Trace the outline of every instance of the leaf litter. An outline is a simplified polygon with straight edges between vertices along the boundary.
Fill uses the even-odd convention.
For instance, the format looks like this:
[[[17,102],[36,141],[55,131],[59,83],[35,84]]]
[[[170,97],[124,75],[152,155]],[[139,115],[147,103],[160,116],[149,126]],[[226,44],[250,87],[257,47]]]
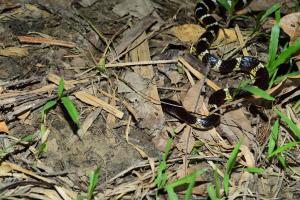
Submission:
[[[138,0],[132,3],[113,1],[78,1],[80,6],[64,1],[38,0],[31,2],[8,1],[2,0],[0,7],[1,28],[0,87],[0,138],[1,144],[0,187],[1,199],[10,198],[14,196],[39,199],[74,199],[87,195],[90,189],[88,173],[100,168],[100,180],[94,188],[92,196],[96,199],[150,199],[155,197],[157,190],[154,182],[160,161],[160,155],[164,150],[169,137],[174,138],[166,164],[168,183],[178,180],[199,169],[210,169],[197,178],[197,183],[211,183],[217,185],[217,176],[223,180],[226,164],[236,144],[242,141],[233,166],[230,170],[229,191],[229,199],[242,198],[253,199],[259,196],[266,199],[273,198],[297,198],[299,163],[297,159],[299,148],[295,143],[285,144],[297,139],[286,124],[294,123],[299,127],[299,114],[290,103],[295,97],[288,92],[299,89],[299,76],[285,77],[281,83],[267,92],[274,96],[279,95],[285,99],[282,111],[289,116],[279,115],[284,121],[280,127],[278,139],[274,144],[277,150],[285,149],[276,158],[269,159],[266,154],[266,149],[272,124],[260,121],[253,125],[245,109],[239,107],[233,108],[241,102],[233,102],[220,109],[236,109],[224,114],[221,127],[206,131],[195,130],[163,114],[159,102],[159,96],[171,98],[183,102],[184,107],[197,114],[208,115],[206,104],[209,92],[230,84],[235,84],[234,78],[229,80],[194,70],[188,57],[177,57],[189,51],[186,47],[195,42],[204,30],[193,22],[193,4],[184,1],[168,2]],[[238,29],[226,28],[212,46],[212,50],[216,55],[225,56],[237,48],[243,49],[244,54],[249,50],[260,58],[262,48],[255,42],[245,48],[243,40],[247,41],[249,35],[241,27],[241,35]],[[61,75],[65,80],[65,93],[76,106],[80,128],[74,131],[63,109],[59,106],[54,107],[41,122],[40,109],[46,102],[57,98],[56,91]],[[110,38],[126,25],[126,30],[119,33],[113,43],[115,50],[107,56],[108,62],[104,73],[100,73],[95,66],[106,44],[79,14],[86,16],[106,38]],[[297,39],[297,12],[281,19],[281,28],[295,40]],[[192,194],[206,197],[208,184],[198,184],[193,188]],[[161,39],[170,34],[176,43],[166,43]],[[160,52],[159,60],[153,60],[153,52]],[[159,31],[151,26],[158,22],[164,22],[159,25]],[[174,15],[181,25],[177,25],[171,20]],[[44,141],[46,145],[41,154],[39,147]],[[185,189],[178,191],[178,195],[184,197]],[[41,77],[38,81],[31,83],[32,77]],[[252,170],[263,172],[260,174],[247,172]],[[42,122],[46,127],[45,133],[41,127]],[[163,199],[166,195],[164,192],[159,194]],[[281,166],[284,162],[290,167]],[[262,43],[264,49],[269,45]],[[298,131],[292,124],[293,131]]]

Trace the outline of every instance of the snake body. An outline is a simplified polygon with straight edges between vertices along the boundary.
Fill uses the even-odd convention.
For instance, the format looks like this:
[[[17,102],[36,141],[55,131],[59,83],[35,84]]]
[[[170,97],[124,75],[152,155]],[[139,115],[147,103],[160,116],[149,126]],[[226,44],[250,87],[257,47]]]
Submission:
[[[219,72],[221,74],[226,74],[235,71],[244,73],[249,75],[252,84],[264,90],[268,87],[269,76],[267,70],[261,62],[256,57],[246,56],[224,60],[220,59],[209,52],[210,45],[216,38],[220,29],[218,21],[210,14],[215,11],[218,6],[217,0],[203,0],[197,4],[195,10],[195,16],[198,22],[205,27],[206,31],[201,35],[197,43],[192,48],[192,53],[197,56],[202,63],[210,66],[212,70]],[[168,99],[162,99],[162,105],[163,111],[196,128],[201,129],[209,129],[216,126],[220,123],[220,114],[216,112],[210,115],[204,117],[198,118],[183,108],[181,104],[175,101]],[[238,91],[234,87],[221,89],[213,93],[209,98],[208,103],[209,111],[211,112],[224,104],[227,100],[231,100],[249,96],[250,93],[243,91]],[[244,0],[238,0],[235,6],[235,9],[239,9],[247,5],[248,1]]]

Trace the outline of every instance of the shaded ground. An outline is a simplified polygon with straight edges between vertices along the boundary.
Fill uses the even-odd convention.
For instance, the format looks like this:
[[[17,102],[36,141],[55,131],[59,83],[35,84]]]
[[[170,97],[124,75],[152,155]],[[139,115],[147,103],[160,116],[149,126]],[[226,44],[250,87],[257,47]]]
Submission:
[[[0,130],[7,133],[0,135],[1,148],[0,185],[1,199],[17,197],[43,199],[75,199],[78,193],[86,193],[88,186],[88,172],[101,167],[101,178],[95,192],[95,199],[117,199],[118,195],[124,199],[154,199],[156,190],[153,182],[154,162],[156,166],[170,134],[176,133],[169,168],[175,175],[170,179],[181,178],[185,173],[201,168],[209,168],[208,172],[202,182],[213,182],[212,168],[223,170],[233,146],[242,138],[244,142],[239,160],[239,169],[231,176],[231,199],[245,197],[254,198],[260,195],[265,199],[276,198],[297,199],[299,195],[298,187],[299,171],[297,150],[288,154],[289,170],[281,170],[277,161],[270,162],[266,158],[266,146],[273,121],[264,121],[260,118],[254,118],[246,109],[249,105],[226,113],[217,129],[206,131],[193,130],[175,120],[167,122],[159,104],[159,97],[170,98],[182,101],[184,106],[191,112],[200,100],[197,113],[207,114],[206,102],[213,84],[206,81],[208,86],[204,87],[203,79],[199,81],[197,72],[190,72],[189,64],[203,72],[206,68],[189,56],[183,56],[188,50],[194,38],[198,39],[201,30],[192,28],[194,1],[136,1],[129,3],[125,1],[112,0],[67,2],[58,0],[8,1],[0,0],[0,44],[2,51],[0,57],[0,122],[7,124],[8,131]],[[75,104],[79,113],[80,131],[74,125],[63,106],[58,105],[48,113],[44,123],[47,130],[44,136],[39,133],[42,125],[41,112],[42,106],[57,94],[57,86],[62,75],[65,80],[65,87],[67,94]],[[223,58],[235,55],[234,50],[243,48],[236,35],[237,30],[225,29],[227,34],[213,45],[212,52]],[[251,55],[256,55],[263,61],[267,61],[268,43],[265,38],[259,36],[251,39],[247,47]],[[238,75],[222,76],[212,73],[208,77],[220,86],[237,84],[245,78]],[[275,90],[274,95],[280,95],[287,91],[293,91],[299,87],[299,76],[283,83],[281,88]],[[249,26],[253,28],[255,21],[249,17],[249,22],[238,19],[233,22],[240,26],[247,42]],[[97,64],[111,39],[112,43],[106,57],[107,67],[102,73]],[[266,173],[262,175],[245,173],[243,167],[263,167]],[[207,184],[196,186],[194,192],[199,198],[207,196]],[[280,144],[285,140],[293,140],[289,130],[282,126]],[[41,37],[49,42],[24,42],[20,36]],[[20,138],[36,133],[34,139],[25,141]],[[147,61],[127,67],[122,63]],[[263,112],[271,119],[275,113],[269,110]],[[263,31],[270,33],[271,26],[265,26]],[[251,101],[261,105],[267,104],[256,99]],[[299,122],[299,116],[295,115],[295,123]],[[96,33],[96,29],[103,35],[104,39]],[[293,12],[286,8],[283,13]],[[179,24],[188,24],[183,29]],[[46,148],[42,149],[41,144],[47,144]],[[181,31],[189,31],[190,36]],[[114,67],[113,63],[121,63]]]

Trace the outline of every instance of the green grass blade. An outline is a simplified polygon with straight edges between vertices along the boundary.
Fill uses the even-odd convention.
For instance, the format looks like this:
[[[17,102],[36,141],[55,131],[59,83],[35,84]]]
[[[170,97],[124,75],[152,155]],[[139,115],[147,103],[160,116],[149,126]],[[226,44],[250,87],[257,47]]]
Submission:
[[[286,78],[292,77],[295,76],[299,76],[300,74],[300,72],[293,72],[280,76],[276,77],[275,81],[274,79],[274,84],[278,84],[283,81],[287,79]]]
[[[227,0],[217,0],[219,4],[220,4],[229,12],[231,8],[231,6]]]
[[[268,9],[264,12],[262,12],[257,15],[255,28],[254,29],[251,35],[252,35],[258,31],[262,25],[266,21],[267,17],[271,15],[273,13],[279,9],[280,9],[280,4],[278,3],[276,4],[275,4]]]
[[[267,18],[269,16],[280,8],[282,6],[278,3],[275,4],[265,11],[263,15],[262,14],[259,20],[260,24],[263,24]]]
[[[166,185],[166,187],[170,187],[174,188],[179,186],[182,185],[189,183],[190,183],[194,180],[195,176],[196,178],[201,175],[207,171],[206,169],[200,169],[184,177]]]
[[[278,67],[282,64],[286,62],[287,60],[291,58],[291,56],[300,50],[300,39],[298,39],[291,45],[283,51],[271,65],[270,68],[270,73],[273,74]]]
[[[79,116],[76,108],[74,104],[69,97],[62,97],[61,100],[69,115],[74,123],[78,126],[79,126]]]
[[[240,147],[242,143],[242,141],[241,141],[237,143],[230,156],[226,164],[226,168],[224,176],[224,190],[226,195],[228,195],[229,189],[229,178],[233,168],[235,166],[236,160],[239,150]]]
[[[270,96],[267,92],[255,86],[245,85],[241,87],[241,89],[249,92],[260,97],[264,98],[264,99],[272,101],[275,100],[274,97]]]
[[[196,182],[196,173],[195,173],[193,174],[192,174],[190,178],[190,182],[186,191],[185,195],[184,200],[190,200],[192,195],[192,191],[194,186]]]
[[[106,59],[107,58],[104,57],[100,58],[100,59],[97,65],[97,70],[103,73],[106,71]]]
[[[163,160],[166,161],[171,149],[173,143],[173,139],[171,138],[169,138],[166,145],[164,154],[163,155]]]
[[[209,197],[211,200],[219,200],[218,195],[217,197],[217,193],[214,187],[214,186],[209,184],[208,189],[207,188]]]
[[[279,155],[278,158],[279,162],[283,168],[286,168],[287,166],[285,157],[283,155]]]
[[[277,109],[275,109],[276,113],[280,116],[281,120],[283,120],[288,126],[295,135],[300,139],[300,130],[295,123],[284,114]]]
[[[168,184],[165,186],[165,190],[168,192],[169,198],[170,199],[175,197],[173,196],[176,196],[175,200],[177,197],[176,193],[175,195],[173,193],[175,188],[179,186],[189,184],[186,192],[185,197],[184,199],[186,200],[190,199],[192,192],[192,190],[195,184],[196,180],[196,178],[206,172],[206,169],[200,169],[178,180],[173,181],[173,182]],[[169,194],[170,191],[170,196]]]
[[[264,169],[255,167],[249,167],[245,169],[246,171],[252,173],[256,173],[260,174],[264,172]]]
[[[84,200],[84,198],[81,194],[77,194],[76,200]]]
[[[57,102],[56,100],[51,100],[47,102],[43,107],[41,113],[42,117],[42,121],[44,121],[45,116],[49,111],[51,109],[56,106]]]
[[[167,171],[166,173],[167,165],[167,158],[171,149],[173,141],[173,139],[171,138],[169,138],[166,145],[165,150],[165,152],[163,154],[162,159],[159,164],[157,171],[157,175],[155,181],[156,186],[161,189],[162,188],[164,187],[167,181]]]
[[[38,146],[36,154],[37,154],[37,157],[41,157],[42,154],[47,152],[48,148],[47,142],[46,142],[42,143],[42,144]]]
[[[270,41],[269,48],[269,56],[267,68],[269,71],[271,64],[272,63],[273,63],[275,59],[276,55],[278,51],[278,47],[280,31],[280,10],[278,10],[275,12],[276,18],[276,22],[274,26],[272,28]]]
[[[62,76],[59,82],[58,91],[58,98],[61,99],[63,95],[64,87],[64,77]]]
[[[223,175],[225,176],[224,177],[223,182],[225,194],[228,195],[229,191],[229,179],[230,175],[227,173]]]
[[[175,193],[173,188],[171,187],[167,187],[165,188],[168,194],[168,198],[171,200],[178,200],[177,194]]]
[[[221,191],[220,193],[221,189],[221,183],[219,173],[218,175],[217,170],[215,170],[213,171],[215,184],[215,189],[217,197],[220,197]]]
[[[279,132],[279,120],[277,119],[274,124],[272,128],[271,133],[269,140],[268,147],[268,156],[270,156],[273,152],[275,148]]]
[[[273,157],[275,155],[280,154],[287,150],[292,148],[299,144],[300,142],[294,142],[296,141],[285,144],[281,146],[271,153],[268,157],[269,158]]]
[[[91,200],[93,196],[93,193],[99,181],[100,171],[100,167],[97,167],[95,171],[90,172],[89,177],[88,195],[87,198],[89,200]]]

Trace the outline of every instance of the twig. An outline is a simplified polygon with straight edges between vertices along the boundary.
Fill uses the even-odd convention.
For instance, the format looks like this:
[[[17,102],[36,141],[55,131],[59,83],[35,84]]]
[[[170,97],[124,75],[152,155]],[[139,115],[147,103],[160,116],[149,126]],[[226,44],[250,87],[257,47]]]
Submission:
[[[122,63],[108,64],[107,63],[106,68],[125,67],[130,66],[135,66],[148,65],[165,64],[176,63],[179,61],[175,59],[172,60],[157,60],[147,61],[131,62]]]
[[[256,37],[256,34],[253,34],[244,41],[244,44],[242,44],[237,48],[235,49],[230,53],[226,56],[224,56],[224,60],[226,60],[230,58],[234,55],[238,53],[239,51],[245,47],[245,45],[255,37]]]
[[[149,65],[164,64],[176,63],[179,61],[175,59],[171,60],[159,60],[147,61],[131,62],[119,63],[115,63],[111,64],[111,63],[105,65],[105,68],[114,68],[121,67],[138,66],[145,66]],[[97,68],[99,67],[95,66],[91,68],[90,68],[83,72],[75,76],[78,77],[79,77],[88,72]]]
[[[22,43],[40,44],[47,44],[56,46],[60,46],[69,48],[73,48],[76,47],[76,44],[72,42],[69,42],[61,40],[52,39],[40,37],[22,36],[18,36],[19,41]]]
[[[28,85],[39,82],[43,79],[40,77],[33,77],[35,78],[30,78],[21,80],[13,81],[14,82],[9,82],[1,84],[0,85],[1,86],[5,88],[17,88],[21,87],[25,85]]]

